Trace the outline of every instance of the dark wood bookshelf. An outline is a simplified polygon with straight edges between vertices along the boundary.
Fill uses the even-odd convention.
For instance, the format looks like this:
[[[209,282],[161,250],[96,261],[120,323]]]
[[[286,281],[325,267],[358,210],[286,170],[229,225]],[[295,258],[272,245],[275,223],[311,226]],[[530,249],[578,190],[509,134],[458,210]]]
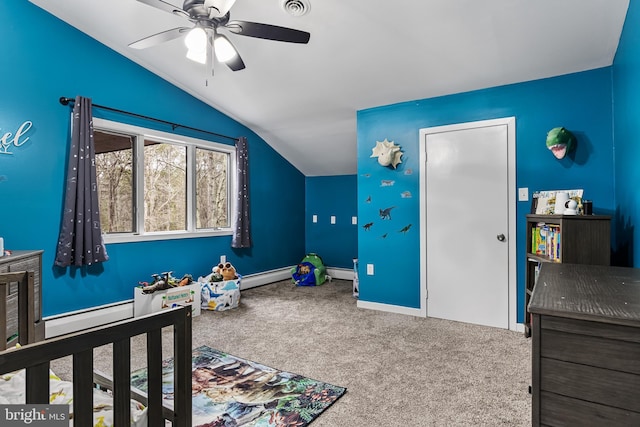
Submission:
[[[525,336],[531,336],[531,315],[529,311],[529,304],[536,280],[536,273],[542,263],[560,263],[602,265],[608,266],[610,262],[610,216],[602,215],[546,215],[528,214],[526,218],[526,243],[525,296],[525,315],[524,320]],[[536,226],[543,224],[559,227],[560,237],[558,247],[558,259],[553,259],[547,255],[532,253],[532,240]]]

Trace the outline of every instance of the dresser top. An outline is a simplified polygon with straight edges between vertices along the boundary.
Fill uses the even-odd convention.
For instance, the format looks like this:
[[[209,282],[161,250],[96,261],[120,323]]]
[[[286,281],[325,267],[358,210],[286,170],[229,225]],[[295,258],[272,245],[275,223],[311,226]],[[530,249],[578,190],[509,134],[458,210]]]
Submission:
[[[9,262],[13,262],[24,258],[33,256],[38,255],[43,253],[43,250],[12,250],[11,255],[5,256],[0,257],[0,264]]]
[[[542,263],[538,279],[534,288],[529,307],[531,313],[625,325],[640,327],[640,269],[617,267],[569,264]]]

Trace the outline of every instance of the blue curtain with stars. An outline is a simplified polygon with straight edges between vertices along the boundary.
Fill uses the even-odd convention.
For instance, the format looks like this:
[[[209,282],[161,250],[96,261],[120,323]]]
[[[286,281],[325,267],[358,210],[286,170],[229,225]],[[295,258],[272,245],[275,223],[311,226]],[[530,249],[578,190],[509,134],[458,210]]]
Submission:
[[[236,165],[238,192],[235,202],[235,208],[236,215],[234,223],[234,230],[231,247],[233,248],[248,248],[252,246],[250,227],[250,210],[248,184],[249,183],[248,156],[248,149],[246,137],[240,137],[236,143]]]

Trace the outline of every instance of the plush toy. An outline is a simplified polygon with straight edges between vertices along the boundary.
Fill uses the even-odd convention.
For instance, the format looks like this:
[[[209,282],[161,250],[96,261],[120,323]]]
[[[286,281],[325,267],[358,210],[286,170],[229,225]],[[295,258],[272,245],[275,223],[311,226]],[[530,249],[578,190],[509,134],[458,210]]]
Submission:
[[[221,263],[214,267],[212,271],[213,271],[213,276],[221,275],[220,276],[223,281],[234,280],[238,278],[235,268],[231,263],[227,262],[225,263]]]
[[[293,267],[291,271],[292,275],[292,281],[298,286],[314,286],[323,284],[327,280],[332,279],[326,273],[326,268],[320,256],[314,253],[308,253],[296,267]]]
[[[292,274],[292,278],[294,283],[298,286],[316,286],[315,273],[316,266],[309,262],[304,261],[297,265],[297,266]]]
[[[557,127],[550,130],[547,135],[546,144],[547,148],[552,151],[553,155],[558,159],[561,159],[565,157],[567,153],[573,150],[576,143],[576,138],[572,133],[563,127]]]

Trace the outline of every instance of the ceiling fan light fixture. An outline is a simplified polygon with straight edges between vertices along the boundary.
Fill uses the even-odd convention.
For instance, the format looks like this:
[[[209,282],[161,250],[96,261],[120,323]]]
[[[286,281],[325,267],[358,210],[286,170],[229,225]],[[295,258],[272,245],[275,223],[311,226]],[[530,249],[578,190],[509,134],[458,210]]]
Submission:
[[[236,50],[229,40],[223,35],[217,35],[214,40],[214,49],[216,57],[220,62],[225,62],[229,61],[234,58],[237,54]]]
[[[206,64],[207,60],[207,57],[206,50],[201,51],[191,50],[193,49],[188,49],[186,56],[187,58],[191,60],[202,64]]]
[[[221,18],[226,15],[234,4],[236,0],[204,0],[204,6],[209,12],[209,18]]]
[[[195,27],[188,32],[184,40],[185,44],[189,51],[200,52],[206,52],[207,42],[207,35],[204,29],[200,27]]]

